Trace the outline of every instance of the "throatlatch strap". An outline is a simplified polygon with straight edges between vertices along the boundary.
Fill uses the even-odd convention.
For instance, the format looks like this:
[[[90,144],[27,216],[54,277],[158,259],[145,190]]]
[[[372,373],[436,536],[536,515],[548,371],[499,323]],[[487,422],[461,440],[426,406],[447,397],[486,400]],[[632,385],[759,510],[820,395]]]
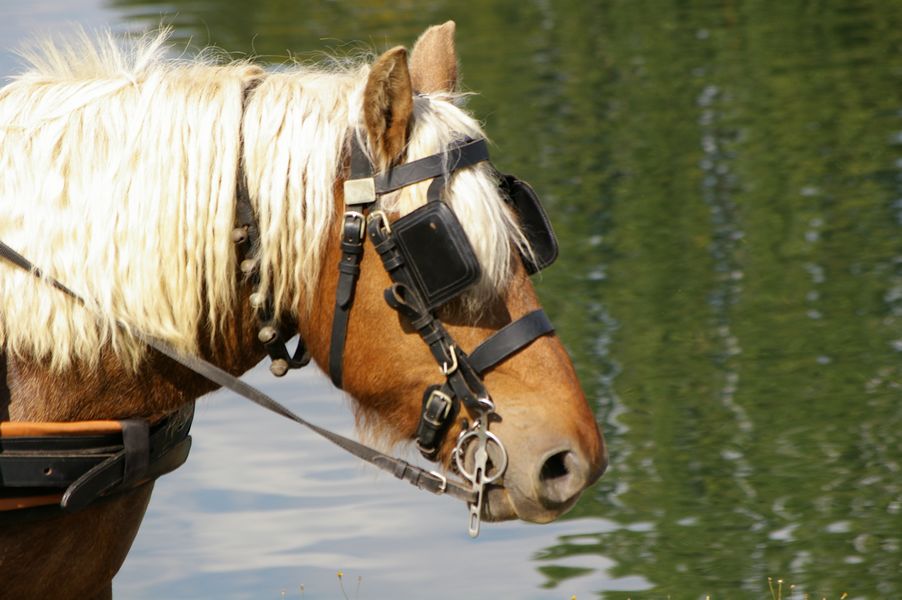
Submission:
[[[540,337],[554,331],[554,327],[543,310],[538,309],[509,324],[496,332],[484,341],[468,355],[470,363],[478,373],[482,374]]]

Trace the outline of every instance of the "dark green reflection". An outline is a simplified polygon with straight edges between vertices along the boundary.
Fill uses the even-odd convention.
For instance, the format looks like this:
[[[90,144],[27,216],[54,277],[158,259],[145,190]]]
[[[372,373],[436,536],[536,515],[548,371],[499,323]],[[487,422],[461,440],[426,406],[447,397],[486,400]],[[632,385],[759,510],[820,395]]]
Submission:
[[[527,177],[544,196],[561,239],[562,257],[536,284],[574,357],[588,396],[595,401],[611,447],[611,470],[570,515],[603,517],[616,526],[562,539],[535,558],[549,588],[574,577],[595,577],[603,597],[765,598],[767,576],[781,577],[816,596],[902,597],[902,447],[902,3],[828,0],[804,2],[520,0],[363,2],[231,1],[169,0],[178,37],[279,61],[288,54],[364,40],[379,48],[411,42],[426,25],[455,18],[465,85],[481,93],[471,103],[494,137],[499,167]],[[143,25],[159,22],[160,4],[138,0],[113,0]],[[610,591],[616,578],[648,593]]]

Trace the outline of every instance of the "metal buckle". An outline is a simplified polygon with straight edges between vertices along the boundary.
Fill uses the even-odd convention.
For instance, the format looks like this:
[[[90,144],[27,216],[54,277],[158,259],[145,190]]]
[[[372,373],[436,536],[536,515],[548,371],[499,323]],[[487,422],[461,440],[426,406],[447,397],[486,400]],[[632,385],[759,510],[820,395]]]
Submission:
[[[352,219],[355,219],[359,221],[358,228],[358,239],[363,240],[365,236],[365,228],[366,218],[361,212],[355,211],[347,211],[344,213],[345,225],[346,228],[349,223],[347,222]]]
[[[449,346],[449,350],[451,357],[452,363],[449,368],[448,362],[443,362],[441,369],[442,374],[447,377],[454,373],[458,369],[459,365],[454,345],[453,344]]]
[[[423,419],[430,424],[437,428],[442,426],[450,413],[451,408],[453,404],[452,398],[447,394],[438,389],[434,389],[427,400],[423,412]],[[437,398],[443,403],[438,414],[433,414],[433,411],[430,411],[430,407],[433,406],[432,401]]]
[[[369,178],[353,179],[346,180],[343,185],[344,187],[344,201],[346,205],[370,204],[376,201],[376,195],[374,179],[370,176]]]
[[[378,219],[381,223],[381,226],[384,231],[386,235],[391,234],[391,229],[389,220],[386,214],[381,210],[375,210],[370,213],[368,219],[369,221],[373,221]]]
[[[442,494],[446,491],[447,487],[447,477],[440,473],[434,470],[433,470],[428,473],[441,480],[441,486],[435,493],[438,495]]]

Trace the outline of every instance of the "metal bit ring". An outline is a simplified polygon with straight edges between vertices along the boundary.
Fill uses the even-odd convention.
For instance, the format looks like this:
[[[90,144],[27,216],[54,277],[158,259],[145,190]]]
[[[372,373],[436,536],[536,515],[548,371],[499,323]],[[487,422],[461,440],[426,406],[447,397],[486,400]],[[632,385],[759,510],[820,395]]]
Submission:
[[[472,437],[478,440],[483,433],[475,430],[470,430],[459,437],[453,454],[456,466],[459,473],[466,479],[472,483],[476,484],[476,473],[467,471],[464,465],[465,449]],[[508,462],[508,456],[505,448],[500,439],[491,432],[485,430],[486,444],[490,441],[495,443],[500,450],[501,456],[501,464],[497,465],[497,469],[492,469],[496,472],[492,475],[484,472],[482,484],[486,484],[494,482],[505,472]]]

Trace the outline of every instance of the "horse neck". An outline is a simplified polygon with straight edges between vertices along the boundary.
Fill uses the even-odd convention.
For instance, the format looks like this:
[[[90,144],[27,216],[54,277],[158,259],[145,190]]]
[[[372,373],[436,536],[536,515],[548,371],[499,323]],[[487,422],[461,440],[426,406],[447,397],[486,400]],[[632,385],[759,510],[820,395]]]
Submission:
[[[15,421],[67,421],[96,419],[155,418],[171,412],[215,389],[215,385],[165,357],[150,350],[137,370],[130,370],[108,347],[101,350],[98,364],[92,367],[77,361],[61,372],[51,371],[43,361],[0,353],[0,417]],[[200,356],[237,376],[248,370],[261,360],[265,353],[256,338],[256,318],[248,300],[251,289],[243,286],[233,314],[214,341],[201,334]],[[8,397],[4,406],[4,394]]]

